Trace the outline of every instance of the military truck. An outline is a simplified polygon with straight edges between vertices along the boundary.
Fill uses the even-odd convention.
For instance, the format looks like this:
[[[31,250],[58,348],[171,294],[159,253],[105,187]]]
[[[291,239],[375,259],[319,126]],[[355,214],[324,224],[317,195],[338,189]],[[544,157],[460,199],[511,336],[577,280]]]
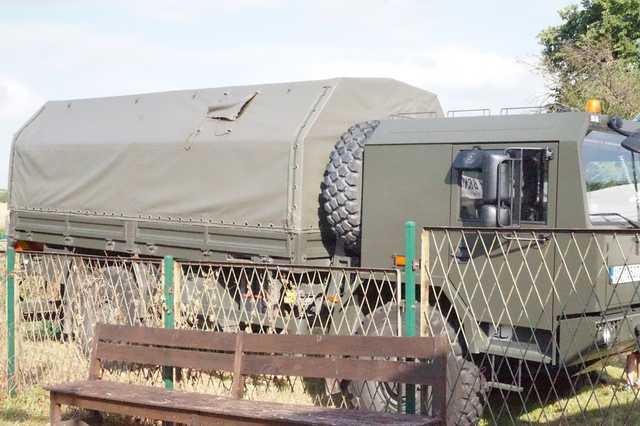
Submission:
[[[10,237],[14,243],[48,251],[145,257],[172,255],[184,260],[239,261],[315,266],[393,267],[393,256],[403,252],[403,224],[410,218],[420,226],[571,228],[595,229],[604,225],[619,228],[639,227],[637,213],[613,194],[605,211],[596,207],[586,169],[590,163],[611,159],[635,167],[637,144],[638,124],[589,113],[559,113],[456,118],[445,118],[436,95],[390,79],[342,79],[184,91],[46,103],[16,134],[12,147],[10,171]],[[481,416],[486,381],[473,358],[488,350],[479,337],[460,337],[449,373],[453,378],[451,413],[457,424],[471,424]],[[576,347],[589,348],[594,336],[583,332],[580,344],[571,348],[549,343],[554,329],[571,330],[576,327],[565,310],[563,319],[550,309],[530,313],[543,319],[531,333],[539,344],[508,356],[556,366],[576,359]],[[460,293],[439,291],[441,299],[430,311],[431,330],[457,336],[456,329],[474,327],[487,320],[442,314],[436,308],[444,303],[456,310],[476,301],[463,299]],[[617,179],[611,187],[627,193],[633,186],[628,173],[613,171]],[[595,322],[610,315],[594,306],[575,306],[575,315],[588,311]],[[385,406],[398,395],[391,391],[369,395],[372,403]],[[363,315],[363,321],[389,321],[381,309],[346,315]],[[628,291],[621,304],[640,307],[640,297]]]

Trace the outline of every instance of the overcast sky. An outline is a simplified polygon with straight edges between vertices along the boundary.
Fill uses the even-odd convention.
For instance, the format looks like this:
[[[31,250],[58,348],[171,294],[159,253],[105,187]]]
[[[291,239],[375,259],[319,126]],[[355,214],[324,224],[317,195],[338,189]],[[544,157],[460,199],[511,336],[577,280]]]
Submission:
[[[13,133],[47,100],[94,97],[167,90],[314,79],[343,76],[391,77],[437,93],[445,110],[471,108],[490,108],[497,114],[501,107],[539,105],[545,101],[545,83],[532,69],[540,50],[535,37],[541,29],[559,22],[558,9],[574,2],[567,0],[458,0],[454,1],[410,0],[171,0],[111,1],[0,0],[0,186],[6,186],[10,145]]]

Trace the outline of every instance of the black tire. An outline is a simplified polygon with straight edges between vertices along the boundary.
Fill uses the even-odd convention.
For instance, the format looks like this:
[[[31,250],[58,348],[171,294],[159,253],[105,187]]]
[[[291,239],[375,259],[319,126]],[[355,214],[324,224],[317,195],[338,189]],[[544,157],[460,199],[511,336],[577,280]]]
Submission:
[[[77,274],[68,286],[67,314],[71,316],[70,320],[73,334],[77,343],[83,353],[88,354],[90,350],[96,323],[120,324],[125,325],[138,325],[140,313],[136,310],[137,286],[133,274],[121,267],[109,266],[95,271],[86,276]]]
[[[357,252],[360,243],[361,207],[361,182],[363,151],[366,139],[373,133],[380,121],[367,121],[353,126],[339,138],[331,154],[329,163],[325,171],[322,190],[322,203],[327,223],[332,231],[345,248]]]
[[[432,335],[446,335],[452,343],[447,365],[448,388],[451,392],[448,397],[447,415],[448,419],[447,424],[459,426],[468,426],[477,424],[482,416],[487,387],[485,378],[479,368],[472,362],[464,358],[463,349],[458,339],[455,327],[444,319],[437,307],[431,307],[430,314],[430,320]],[[367,383],[354,381],[347,384],[348,393],[357,400],[356,405],[364,409],[397,412],[399,408],[404,409],[404,401],[399,399],[397,390],[394,385],[386,383]],[[394,335],[398,325],[396,315],[388,316],[386,312],[393,312],[397,309],[396,304],[379,308],[366,317],[362,329],[368,331],[368,334],[387,335]],[[419,330],[419,317],[415,328]],[[421,406],[419,399],[416,406]],[[419,303],[416,308],[419,313]]]

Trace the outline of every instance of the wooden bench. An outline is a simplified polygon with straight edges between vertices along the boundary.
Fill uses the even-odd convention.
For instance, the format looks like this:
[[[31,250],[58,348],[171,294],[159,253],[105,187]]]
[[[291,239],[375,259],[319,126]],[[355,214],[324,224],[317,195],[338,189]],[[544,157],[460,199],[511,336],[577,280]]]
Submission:
[[[212,424],[282,424],[337,425],[377,424],[394,425],[443,424],[446,417],[446,365],[447,337],[308,336],[211,332],[103,325],[96,326],[88,380],[54,385],[45,387],[50,393],[52,426],[61,423],[61,405],[69,405],[95,411],[113,413],[193,425]],[[245,375],[272,375],[421,384],[432,385],[433,404],[435,415],[430,417],[378,412],[242,400]],[[167,390],[158,387],[127,384],[102,380],[102,364],[115,361],[128,364],[195,369],[204,372],[221,371],[234,373],[230,397]],[[432,361],[415,362],[406,358]],[[394,361],[382,358],[397,357]]]

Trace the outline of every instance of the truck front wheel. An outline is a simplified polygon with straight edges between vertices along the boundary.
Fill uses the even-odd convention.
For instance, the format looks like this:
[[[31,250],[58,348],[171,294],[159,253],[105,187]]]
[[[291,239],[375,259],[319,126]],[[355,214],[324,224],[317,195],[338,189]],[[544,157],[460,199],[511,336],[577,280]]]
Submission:
[[[448,359],[447,368],[448,387],[449,391],[447,409],[448,424],[459,426],[467,426],[477,424],[482,416],[484,400],[487,389],[486,381],[480,369],[471,361],[464,358],[462,346],[456,332],[455,326],[444,319],[443,315],[437,307],[431,307],[429,316],[430,320],[431,330],[434,335],[446,335],[451,343],[451,348]],[[349,393],[356,401],[361,408],[381,411],[393,411],[404,410],[404,398],[397,385],[390,383],[365,382],[351,381],[347,387]],[[377,309],[365,317],[360,334],[379,335],[396,335],[398,328],[397,315],[389,315],[388,312],[396,312],[398,306],[393,304],[389,306],[384,306]],[[419,394],[416,403],[418,407],[423,406]],[[419,330],[419,316],[416,316],[416,330]],[[419,303],[415,309],[419,313]]]

